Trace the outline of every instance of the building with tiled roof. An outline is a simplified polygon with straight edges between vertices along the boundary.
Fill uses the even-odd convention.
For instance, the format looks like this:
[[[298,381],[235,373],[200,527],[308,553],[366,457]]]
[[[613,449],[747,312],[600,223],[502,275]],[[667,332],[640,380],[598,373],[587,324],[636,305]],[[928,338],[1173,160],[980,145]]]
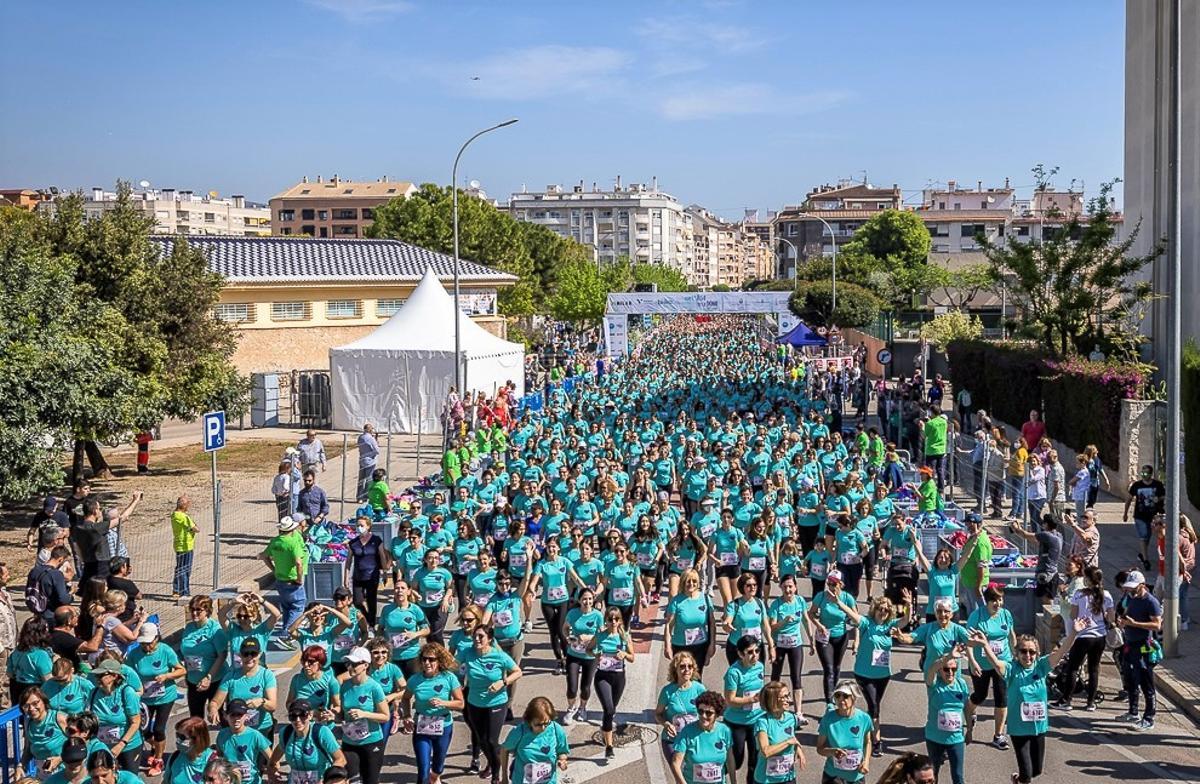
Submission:
[[[329,348],[349,343],[367,334],[397,312],[429,267],[449,290],[453,284],[453,257],[396,240],[187,236],[186,241],[206,255],[211,269],[227,281],[216,309],[217,317],[235,324],[241,336],[234,362],[243,373],[327,369]],[[495,309],[499,292],[515,283],[518,278],[476,262],[460,259],[460,287],[462,308],[484,327],[503,337],[507,326]],[[180,237],[156,236],[150,239],[168,253]]]
[[[365,230],[374,222],[374,209],[394,198],[409,196],[418,189],[413,183],[389,180],[386,176],[376,181],[347,181],[335,176],[325,181],[320,175],[313,182],[306,176],[299,182],[272,197],[269,203],[275,236],[303,236],[318,238],[353,238],[365,236]]]

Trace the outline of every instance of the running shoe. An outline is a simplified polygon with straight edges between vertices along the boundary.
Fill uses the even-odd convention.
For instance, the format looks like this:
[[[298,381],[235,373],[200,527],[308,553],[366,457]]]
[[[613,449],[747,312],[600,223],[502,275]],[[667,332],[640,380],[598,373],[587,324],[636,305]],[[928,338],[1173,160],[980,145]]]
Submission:
[[[473,757],[467,771],[477,773],[480,771],[480,760],[478,756]]]
[[[872,743],[872,757],[879,758],[883,756],[883,746],[882,742]]]
[[[563,717],[562,724],[566,727],[574,726],[575,721],[575,708],[568,708]]]
[[[616,756],[612,746],[606,746],[605,751],[605,759],[612,759]]]
[[[1114,720],[1120,723],[1127,723],[1132,724],[1140,721],[1140,717],[1137,713],[1127,712],[1117,716]]]
[[[152,757],[148,761],[147,775],[151,777],[158,776],[162,774],[164,770],[164,762],[161,758]]]
[[[1142,732],[1150,730],[1156,726],[1153,718],[1144,718],[1132,725],[1132,729],[1138,732]]]
[[[993,738],[991,745],[1000,750],[1004,751],[1009,749],[1009,743],[1007,735],[998,735]]]
[[[1096,712],[1098,708],[1097,704],[1095,702],[1089,701],[1086,705],[1084,709],[1085,711],[1090,713],[1092,712]]]
[[[588,723],[587,709],[581,706],[576,713],[576,718],[578,722],[583,723]]]

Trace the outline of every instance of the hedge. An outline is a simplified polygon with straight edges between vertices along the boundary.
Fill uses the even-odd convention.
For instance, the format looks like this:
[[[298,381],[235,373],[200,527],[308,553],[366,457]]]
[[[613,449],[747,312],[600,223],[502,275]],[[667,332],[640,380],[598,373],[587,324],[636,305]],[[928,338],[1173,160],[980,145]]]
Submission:
[[[1200,350],[1195,341],[1189,340],[1183,351],[1183,371],[1181,375],[1182,416],[1184,432],[1185,482],[1187,494],[1193,505],[1200,507]]]
[[[951,380],[956,390],[966,387],[971,392],[973,407],[986,409],[992,415],[1015,426],[1027,420],[1029,411],[1035,409],[1041,411],[1050,435],[1064,441],[1069,434],[1072,445],[1079,449],[1088,444],[1096,444],[1106,465],[1114,469],[1120,469],[1120,433],[1122,400],[1140,398],[1146,381],[1140,367],[1080,359],[1054,360],[1027,346],[977,341],[954,341],[948,348]],[[1074,465],[1069,456],[1062,456],[1066,466]]]

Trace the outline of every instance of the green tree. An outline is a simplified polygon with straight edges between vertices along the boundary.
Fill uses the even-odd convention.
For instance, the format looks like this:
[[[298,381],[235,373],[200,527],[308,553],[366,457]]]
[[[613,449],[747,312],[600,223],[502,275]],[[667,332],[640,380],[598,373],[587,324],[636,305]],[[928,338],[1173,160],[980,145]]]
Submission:
[[[944,353],[951,342],[958,340],[977,340],[983,336],[983,325],[979,317],[969,315],[959,310],[953,310],[936,316],[929,322],[921,326],[920,335],[934,345],[938,351]]]
[[[558,268],[572,261],[581,261],[594,262],[594,256],[591,248],[572,239],[563,237],[547,227],[531,223],[517,221],[516,223],[530,257],[537,283],[537,296],[539,300],[547,293],[554,289]]]
[[[731,287],[726,284],[716,284],[711,287],[712,292],[720,292],[722,293],[731,291]]]
[[[556,319],[571,321],[597,321],[602,317],[605,309],[608,290],[602,275],[597,269],[594,262],[571,260],[558,270],[556,287],[548,302],[550,312]]]
[[[802,320],[811,325],[817,326],[824,325],[843,327],[863,327],[874,323],[880,314],[881,302],[872,292],[856,284],[839,282],[837,289],[837,309],[832,308],[832,281],[800,281],[789,299],[789,309]]]
[[[931,247],[931,237],[920,216],[913,212],[896,210],[884,210],[874,215],[855,231],[854,237],[843,247],[847,255],[862,254],[878,260],[887,271],[925,266]]]
[[[1150,285],[1133,277],[1166,249],[1161,240],[1144,256],[1128,256],[1140,230],[1140,221],[1126,239],[1118,242],[1109,198],[1113,183],[1105,183],[1099,196],[1089,202],[1087,216],[1072,216],[1061,229],[1039,243],[994,243],[982,235],[977,236],[995,275],[1007,280],[1008,290],[1026,325],[1039,333],[1042,345],[1051,353],[1063,356],[1081,351],[1090,351],[1093,344],[1111,342],[1104,339],[1104,328],[1132,333],[1136,326],[1133,314],[1153,296]]]
[[[687,280],[679,270],[660,264],[639,263],[632,266],[631,272],[634,283],[643,284],[657,284],[659,292],[680,292],[687,291],[688,287]]]
[[[965,310],[982,293],[996,288],[998,280],[992,267],[987,264],[973,264],[954,270],[949,270],[929,264],[930,270],[935,270],[933,277],[934,285],[929,293],[929,300],[932,304],[951,308],[955,310]]]

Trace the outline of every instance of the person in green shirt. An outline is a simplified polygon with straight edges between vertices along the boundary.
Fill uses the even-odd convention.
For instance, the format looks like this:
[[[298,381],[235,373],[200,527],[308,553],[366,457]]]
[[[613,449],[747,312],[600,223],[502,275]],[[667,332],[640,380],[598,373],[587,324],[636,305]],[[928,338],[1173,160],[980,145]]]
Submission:
[[[390,489],[387,483],[387,471],[381,468],[376,468],[372,474],[372,482],[368,489],[367,502],[378,517],[389,513],[393,510],[390,498]]]
[[[938,406],[932,406],[929,411],[929,416],[924,425],[924,464],[933,468],[939,490],[942,486],[945,479],[946,469],[947,439],[948,421]]]
[[[273,572],[279,597],[279,606],[283,613],[283,628],[290,629],[294,621],[303,613],[306,602],[304,579],[307,569],[307,551],[299,522],[290,516],[286,516],[278,522],[278,535],[270,541],[260,558]]]
[[[918,498],[918,512],[923,513],[931,513],[938,512],[943,508],[943,504],[938,483],[934,480],[934,469],[928,466],[923,466],[918,470],[921,477],[920,484],[912,488]]]
[[[987,586],[990,576],[990,569],[993,546],[980,514],[972,513],[966,516],[966,531],[968,539],[963,548],[965,557],[960,558],[960,591],[964,616],[968,616],[983,604],[981,597],[983,588]]]
[[[182,596],[190,596],[190,580],[193,562],[196,535],[199,529],[188,513],[191,501],[187,495],[178,496],[176,507],[171,517],[173,548],[175,555],[175,570],[173,580],[173,598],[177,599]]]

